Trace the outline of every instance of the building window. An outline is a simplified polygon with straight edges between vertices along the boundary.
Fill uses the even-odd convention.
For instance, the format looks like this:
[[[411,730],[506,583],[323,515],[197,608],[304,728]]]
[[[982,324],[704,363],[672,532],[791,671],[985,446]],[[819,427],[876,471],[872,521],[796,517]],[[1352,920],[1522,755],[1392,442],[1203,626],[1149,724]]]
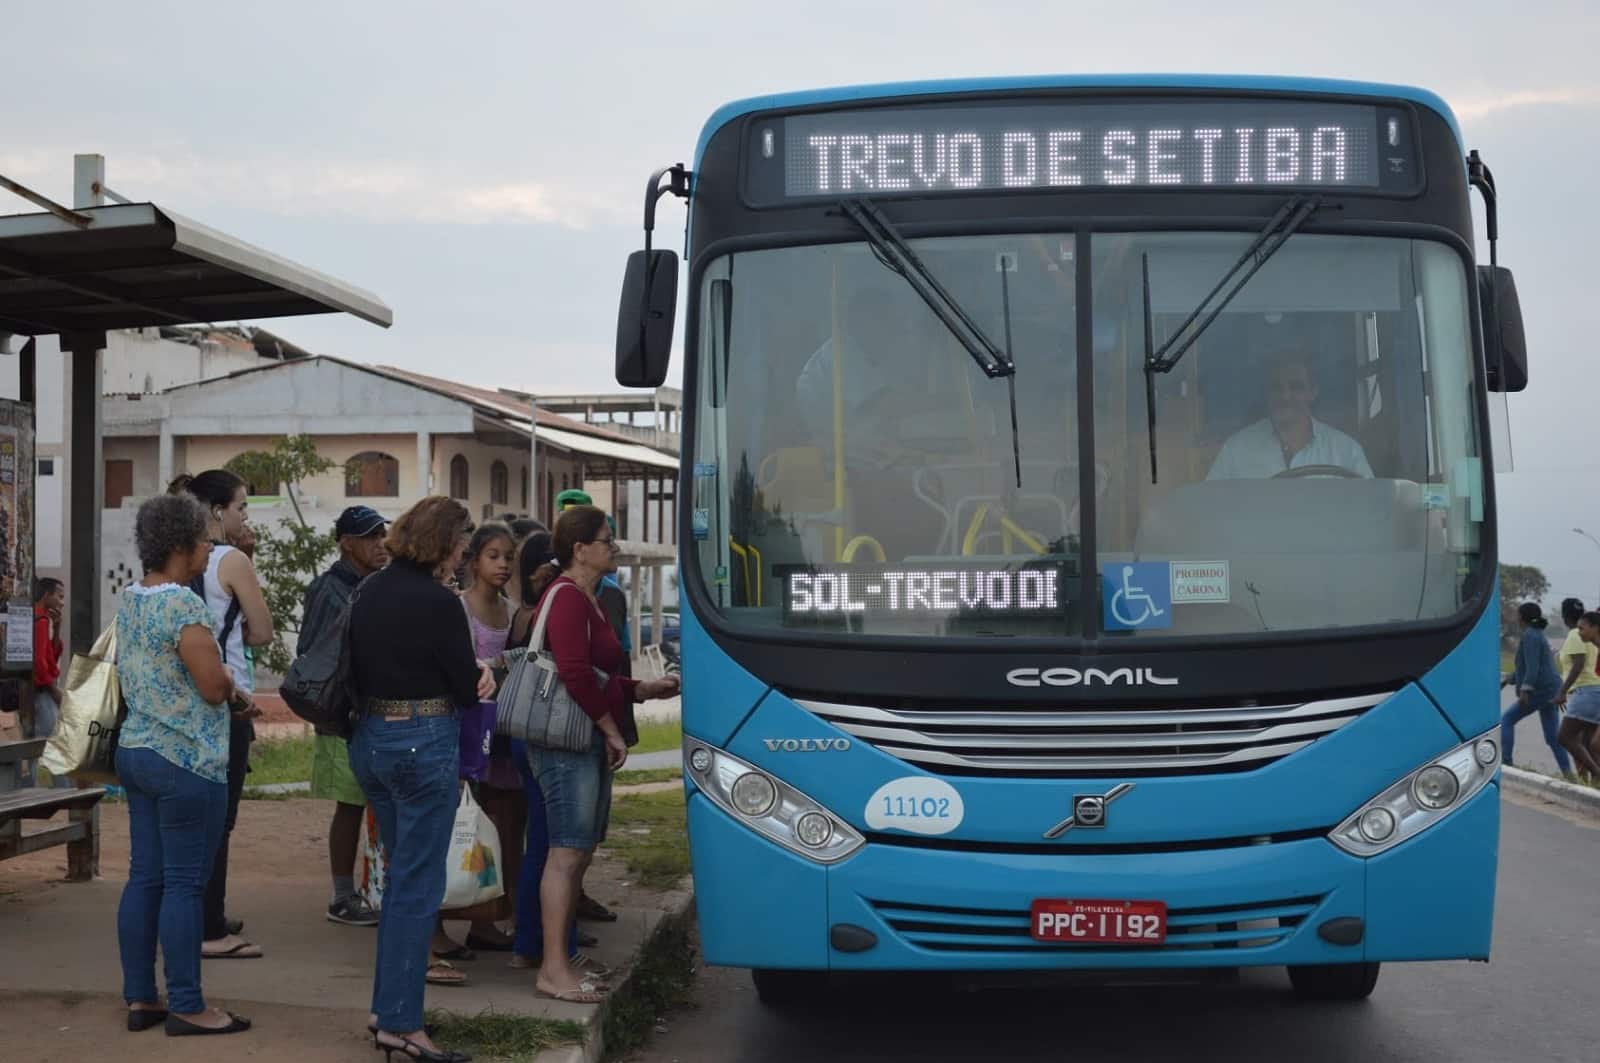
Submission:
[[[506,505],[509,500],[509,474],[507,466],[502,462],[497,460],[491,465],[490,480],[490,503],[498,505]]]
[[[38,476],[54,476],[54,458],[40,458],[38,461]]]
[[[520,492],[521,502],[520,507],[525,516],[529,511],[529,475],[527,467],[523,466],[520,470]]]
[[[450,465],[450,497],[464,500],[469,498],[469,466],[466,458],[458,454],[452,458]]]
[[[376,451],[359,453],[346,464],[346,477],[345,492],[347,497],[398,497],[400,493],[399,480],[399,462],[395,457]]]
[[[119,509],[124,499],[133,496],[133,461],[126,459],[105,459],[104,464],[104,509]]]
[[[563,473],[562,480],[562,488],[563,492],[569,489],[569,473]]]

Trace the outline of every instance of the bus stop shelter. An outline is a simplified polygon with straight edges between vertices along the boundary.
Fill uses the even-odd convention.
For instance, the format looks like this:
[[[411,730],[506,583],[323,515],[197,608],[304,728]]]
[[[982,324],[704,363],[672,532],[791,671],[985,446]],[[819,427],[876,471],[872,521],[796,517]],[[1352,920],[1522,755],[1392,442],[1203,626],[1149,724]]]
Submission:
[[[103,470],[100,423],[103,354],[108,330],[345,312],[387,328],[393,312],[376,296],[153,204],[128,202],[105,186],[103,158],[84,154],[76,159],[74,207],[68,209],[0,175],[0,186],[42,208],[36,212],[0,216],[0,345],[22,337],[19,398],[25,403],[36,403],[35,337],[54,334],[71,366],[68,528],[71,649],[86,652],[101,628],[96,595]]]

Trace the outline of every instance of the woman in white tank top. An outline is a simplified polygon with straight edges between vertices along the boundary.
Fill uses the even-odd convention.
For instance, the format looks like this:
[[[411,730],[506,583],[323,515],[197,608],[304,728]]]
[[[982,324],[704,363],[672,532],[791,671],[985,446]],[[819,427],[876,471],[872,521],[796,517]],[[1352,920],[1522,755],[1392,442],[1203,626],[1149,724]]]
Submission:
[[[226,666],[234,678],[236,689],[246,695],[235,704],[231,723],[227,815],[205,895],[202,956],[206,958],[256,958],[262,955],[260,948],[238,936],[242,924],[225,916],[229,839],[236,820],[254,730],[251,721],[260,712],[247,698],[254,687],[245,648],[264,645],[273,638],[272,620],[251,560],[231,544],[239,539],[247,523],[247,488],[243,480],[226,470],[216,469],[174,481],[168,491],[192,493],[205,506],[209,515],[209,536],[215,544],[203,580],[202,595],[213,617],[213,628]]]

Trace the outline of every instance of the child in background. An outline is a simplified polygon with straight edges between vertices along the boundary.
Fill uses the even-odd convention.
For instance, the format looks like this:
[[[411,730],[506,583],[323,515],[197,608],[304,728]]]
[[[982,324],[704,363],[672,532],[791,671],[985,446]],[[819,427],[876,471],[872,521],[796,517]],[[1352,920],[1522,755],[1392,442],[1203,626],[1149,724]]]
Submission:
[[[1580,599],[1567,598],[1561,604],[1563,620],[1570,629],[1558,656],[1564,680],[1554,700],[1566,710],[1558,734],[1558,740],[1571,756],[1580,775],[1590,782],[1600,782],[1600,762],[1590,747],[1600,723],[1600,675],[1596,674],[1597,649],[1595,643],[1600,637],[1600,614],[1586,613]]]
[[[520,864],[526,809],[520,774],[509,758],[508,742],[494,735],[488,760],[474,776],[479,781],[475,789],[480,805],[496,827],[501,847],[501,872],[506,892],[501,900],[494,902],[497,916],[474,918],[466,940],[466,950],[511,951],[512,939],[495,925],[495,918],[510,919],[514,913],[513,901]],[[513,607],[505,592],[512,578],[516,544],[508,525],[489,523],[477,529],[463,558],[468,582],[462,600],[473,637],[476,656],[501,675],[505,668],[504,654],[512,622]],[[493,703],[486,703],[486,716],[492,734]]]

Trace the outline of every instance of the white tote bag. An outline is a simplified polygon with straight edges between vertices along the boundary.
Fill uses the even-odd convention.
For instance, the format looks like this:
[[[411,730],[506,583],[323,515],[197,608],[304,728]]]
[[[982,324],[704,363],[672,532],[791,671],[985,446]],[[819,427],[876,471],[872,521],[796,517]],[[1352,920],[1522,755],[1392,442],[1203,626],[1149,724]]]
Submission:
[[[453,827],[447,857],[447,873],[445,893],[440,907],[444,909],[465,908],[501,897],[504,892],[499,841],[495,826],[476,802],[469,786],[463,786]]]

